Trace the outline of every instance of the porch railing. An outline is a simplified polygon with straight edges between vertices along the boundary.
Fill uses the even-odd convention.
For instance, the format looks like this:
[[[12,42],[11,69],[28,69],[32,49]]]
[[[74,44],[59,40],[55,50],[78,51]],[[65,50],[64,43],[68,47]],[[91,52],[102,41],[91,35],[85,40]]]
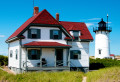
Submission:
[[[59,61],[53,62],[46,62],[44,61],[36,63],[36,65],[29,65],[32,63],[29,61],[23,62],[23,67],[27,67],[25,66],[29,67],[69,67],[68,63],[69,65],[69,61],[57,60]],[[42,63],[42,64],[41,65],[41,63]],[[27,65],[26,66],[26,64],[27,64]],[[55,65],[53,65],[53,64],[54,64]],[[51,66],[51,65],[52,65],[52,66]]]

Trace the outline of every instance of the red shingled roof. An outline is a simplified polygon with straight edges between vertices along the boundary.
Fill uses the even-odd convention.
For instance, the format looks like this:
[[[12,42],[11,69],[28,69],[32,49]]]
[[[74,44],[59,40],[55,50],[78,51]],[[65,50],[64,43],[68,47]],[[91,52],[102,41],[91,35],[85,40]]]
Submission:
[[[110,56],[116,56],[114,54],[110,54]]]
[[[90,33],[85,23],[75,22],[68,22],[62,21],[58,22],[48,11],[44,9],[44,10],[39,13],[38,14],[34,16],[29,19],[15,31],[7,40],[9,40],[11,38],[18,36],[25,28],[31,24],[41,24],[56,25],[60,25],[64,27],[69,34],[70,34],[70,30],[80,30],[81,32],[80,40],[81,39],[93,40],[93,38]],[[65,39],[72,39],[70,37],[66,37]]]
[[[81,34],[80,39],[82,39],[93,40],[93,38],[88,29],[85,23],[77,22],[70,22],[60,21],[60,24],[69,32],[67,33],[71,33],[68,31],[73,30],[80,30]],[[64,38],[67,39],[71,39],[68,37]]]
[[[56,42],[44,42],[35,41],[31,42],[23,45],[26,46],[42,46],[47,47],[45,46],[50,47],[52,47],[50,46],[55,47],[72,47],[69,45],[67,45]]]
[[[24,24],[17,29],[7,40],[16,36],[25,29],[28,25],[32,23],[35,24],[47,24],[56,25],[60,25],[58,21],[45,9],[36,15],[27,20]]]

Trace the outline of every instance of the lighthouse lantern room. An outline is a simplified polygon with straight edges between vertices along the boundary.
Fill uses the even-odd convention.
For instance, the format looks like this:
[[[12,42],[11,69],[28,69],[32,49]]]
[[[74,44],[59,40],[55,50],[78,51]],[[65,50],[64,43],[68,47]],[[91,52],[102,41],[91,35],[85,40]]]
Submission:
[[[106,58],[110,58],[110,44],[109,35],[112,30],[109,26],[108,28],[108,20],[107,23],[103,21],[103,19],[98,23],[98,27],[94,28],[93,29],[94,33],[95,31],[95,58],[100,58],[101,59]],[[108,19],[108,16],[107,17]]]

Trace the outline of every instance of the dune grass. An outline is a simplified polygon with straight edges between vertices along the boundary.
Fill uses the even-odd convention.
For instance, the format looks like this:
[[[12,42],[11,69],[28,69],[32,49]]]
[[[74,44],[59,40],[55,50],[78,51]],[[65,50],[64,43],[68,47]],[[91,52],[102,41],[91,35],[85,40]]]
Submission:
[[[20,74],[15,75],[9,74],[7,72],[0,70],[0,82],[2,81],[5,82],[3,81],[14,82],[81,82],[84,74],[81,72],[70,72],[66,71],[62,72],[31,72]]]
[[[99,69],[101,70],[89,72],[86,74],[87,78],[87,82],[120,82],[120,67],[108,67],[110,68]]]

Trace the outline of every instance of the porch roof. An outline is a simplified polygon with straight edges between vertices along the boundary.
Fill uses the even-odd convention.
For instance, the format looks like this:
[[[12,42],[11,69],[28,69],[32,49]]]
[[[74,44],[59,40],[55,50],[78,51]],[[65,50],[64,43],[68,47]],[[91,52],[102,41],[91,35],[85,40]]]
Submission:
[[[23,47],[33,47],[31,48],[36,47],[49,48],[70,48],[72,46],[64,44],[63,44],[56,42],[44,42],[38,41],[34,41],[23,45]]]

